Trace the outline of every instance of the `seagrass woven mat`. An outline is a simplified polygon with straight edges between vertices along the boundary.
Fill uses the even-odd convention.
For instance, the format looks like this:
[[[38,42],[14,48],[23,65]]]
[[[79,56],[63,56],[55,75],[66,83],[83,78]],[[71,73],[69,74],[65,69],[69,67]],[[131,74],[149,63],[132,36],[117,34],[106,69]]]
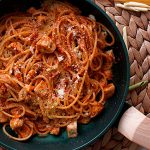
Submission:
[[[110,1],[106,0],[93,0],[96,4],[104,10],[112,19],[115,23],[122,35],[123,33],[123,28],[125,27],[127,32],[127,36],[128,50],[130,65],[130,85],[132,85],[142,80],[150,80],[150,69],[149,71],[150,65],[150,11],[148,12],[136,12],[124,10],[117,7],[114,7],[112,3]],[[118,133],[116,128],[112,128],[100,139],[96,141],[96,143],[88,147],[86,150],[137,150],[138,145],[134,143],[133,143],[120,134]],[[127,97],[127,101],[134,106],[139,110],[146,115],[150,117],[150,83],[146,87],[130,92]]]
[[[106,0],[93,0],[96,4],[104,10],[112,19],[115,23],[122,35],[123,33],[123,28],[126,27],[127,33],[128,52],[129,56],[130,66],[130,85],[132,85],[142,80],[146,80],[150,81],[150,69],[149,71],[150,65],[150,11],[148,12],[140,12],[142,13],[137,12],[129,11],[121,9],[122,8],[114,7],[113,5],[110,1]],[[86,148],[85,150],[137,150],[138,145],[134,143],[133,143],[120,134],[118,133],[116,128],[111,128],[102,138],[97,140],[94,144]],[[140,111],[149,117],[150,117],[150,83],[145,87],[140,89],[134,90],[128,94],[127,99],[128,102],[134,106]],[[0,150],[4,150],[2,149],[0,148]]]

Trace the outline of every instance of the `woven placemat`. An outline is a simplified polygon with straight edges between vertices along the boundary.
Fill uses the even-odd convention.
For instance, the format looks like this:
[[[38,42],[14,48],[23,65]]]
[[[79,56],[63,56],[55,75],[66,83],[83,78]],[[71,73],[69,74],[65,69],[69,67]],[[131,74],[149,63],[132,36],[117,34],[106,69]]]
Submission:
[[[112,19],[115,23],[122,35],[123,33],[123,28],[126,27],[127,33],[127,40],[128,50],[130,65],[130,85],[132,85],[142,80],[146,80],[150,81],[150,69],[149,71],[150,65],[150,11],[148,12],[144,12],[140,13],[124,10],[120,8],[114,7],[110,1],[106,0],[93,0],[96,4],[104,10]],[[130,141],[123,136],[119,133],[118,133],[116,128],[111,128],[102,138],[97,140],[93,145],[89,146],[86,150],[136,150],[138,146],[138,145]],[[150,85],[149,83],[147,87],[136,90],[134,90],[128,94],[127,99],[128,102],[134,106],[140,111],[149,117],[150,117]],[[1,147],[0,150],[4,150]]]
[[[127,40],[128,50],[130,65],[130,85],[134,84],[142,80],[150,80],[150,69],[149,71],[150,65],[150,11],[148,12],[136,12],[124,10],[120,8],[116,7],[114,7],[110,1],[106,0],[93,0],[96,4],[104,10],[112,19],[115,23],[122,35],[123,33],[123,29],[125,26],[127,33]],[[138,146],[138,145],[130,141],[123,136],[119,133],[118,133],[116,128],[111,128],[102,138],[96,141],[97,142],[86,149],[89,150],[136,150]],[[147,87],[136,90],[133,91],[129,93],[127,97],[127,101],[134,106],[143,113],[149,117],[150,117],[150,85],[149,83]]]

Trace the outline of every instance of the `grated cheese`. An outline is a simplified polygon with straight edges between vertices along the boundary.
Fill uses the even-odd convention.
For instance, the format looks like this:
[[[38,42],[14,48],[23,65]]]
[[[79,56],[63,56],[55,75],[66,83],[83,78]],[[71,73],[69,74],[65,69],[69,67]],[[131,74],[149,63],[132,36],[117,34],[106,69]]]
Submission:
[[[69,33],[72,29],[72,27],[70,25],[67,30]]]
[[[58,90],[57,89],[58,96],[61,98],[65,97],[64,96],[64,89],[62,88]]]
[[[89,17],[91,19],[95,21],[96,21],[96,19],[94,15],[90,14]]]
[[[9,71],[9,74],[13,74],[11,73],[13,72],[11,68]]]
[[[77,33],[74,31],[73,32],[73,36],[75,37]]]
[[[34,48],[33,46],[30,46],[29,50],[30,50],[32,54],[34,54],[34,50],[33,52]]]
[[[82,54],[79,50],[77,53],[77,56],[80,60],[82,58]]]
[[[60,62],[64,60],[64,57],[63,56],[59,56],[58,59],[59,63]]]
[[[79,50],[79,46],[78,46],[73,49],[75,53],[76,51],[76,54]]]
[[[46,128],[51,128],[51,126],[50,125],[46,125]]]
[[[26,40],[29,41],[32,39],[29,37],[27,37]],[[21,36],[21,35],[20,34],[20,36]]]
[[[84,114],[87,116],[90,114],[87,112]]]
[[[82,54],[79,50],[79,46],[78,46],[74,48],[74,51],[79,59],[83,58],[82,57]]]
[[[79,81],[80,77],[80,76],[78,75],[76,76]]]
[[[48,72],[53,71],[53,70],[57,69],[58,65],[53,65],[55,66],[51,66],[45,70]]]
[[[19,69],[16,69],[15,72],[17,74],[21,73],[20,72]]]

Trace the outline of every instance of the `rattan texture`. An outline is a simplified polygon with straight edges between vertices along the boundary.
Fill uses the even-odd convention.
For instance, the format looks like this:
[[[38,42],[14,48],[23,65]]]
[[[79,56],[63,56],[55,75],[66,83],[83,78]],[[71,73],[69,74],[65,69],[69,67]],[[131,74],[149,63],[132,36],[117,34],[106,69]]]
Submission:
[[[136,12],[124,10],[120,8],[116,7],[108,0],[93,0],[96,4],[104,10],[112,19],[115,23],[119,30],[122,35],[123,33],[123,29],[125,26],[127,33],[127,40],[128,50],[130,65],[130,85],[132,85],[138,82],[143,80],[147,80],[150,81],[150,69],[149,71],[150,65],[150,11],[146,12]],[[138,146],[138,145],[130,141],[123,136],[119,133],[118,133],[116,128],[111,128],[102,138],[98,140],[92,145],[87,148],[87,150],[136,150]],[[135,90],[134,90],[128,94],[127,98],[127,102],[134,106],[140,111],[149,117],[150,117],[150,84],[149,82],[148,86]]]
[[[130,85],[132,85],[142,80],[146,80],[150,81],[150,69],[149,71],[150,65],[150,10],[149,12],[145,12],[139,13],[131,11],[124,10],[116,7],[108,0],[93,0],[96,4],[104,10],[112,19],[115,23],[119,30],[122,35],[123,33],[123,28],[126,27],[127,33],[128,50],[130,65]],[[137,144],[133,143],[127,139],[119,133],[118,133],[116,128],[111,128],[102,138],[97,140],[94,144],[84,149],[89,150],[136,150],[138,146]],[[139,89],[133,91],[129,93],[127,99],[128,103],[129,103],[134,106],[140,111],[149,117],[150,117],[150,83],[146,87]]]

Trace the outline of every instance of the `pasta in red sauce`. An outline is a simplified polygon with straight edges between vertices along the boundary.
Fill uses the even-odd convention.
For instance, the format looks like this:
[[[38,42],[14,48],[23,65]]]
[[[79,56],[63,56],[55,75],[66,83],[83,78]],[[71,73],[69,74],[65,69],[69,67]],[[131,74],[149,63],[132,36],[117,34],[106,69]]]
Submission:
[[[57,2],[51,3],[45,2],[39,10],[32,7],[25,13],[14,13],[6,15],[0,19],[0,121],[3,125],[3,129],[4,133],[14,140],[23,141],[29,139],[32,135],[37,134],[43,136],[50,134],[58,135],[61,127],[66,127],[68,132],[68,137],[77,137],[77,123],[88,123],[91,119],[99,114],[104,108],[105,101],[113,95],[115,91],[115,85],[111,82],[112,78],[112,66],[114,59],[112,50],[106,51],[107,47],[113,46],[115,40],[113,34],[102,24],[96,21],[92,18],[86,17],[81,15],[80,10],[67,3]],[[18,137],[11,136],[5,128],[8,126],[17,133]],[[111,40],[107,41],[108,35]]]

